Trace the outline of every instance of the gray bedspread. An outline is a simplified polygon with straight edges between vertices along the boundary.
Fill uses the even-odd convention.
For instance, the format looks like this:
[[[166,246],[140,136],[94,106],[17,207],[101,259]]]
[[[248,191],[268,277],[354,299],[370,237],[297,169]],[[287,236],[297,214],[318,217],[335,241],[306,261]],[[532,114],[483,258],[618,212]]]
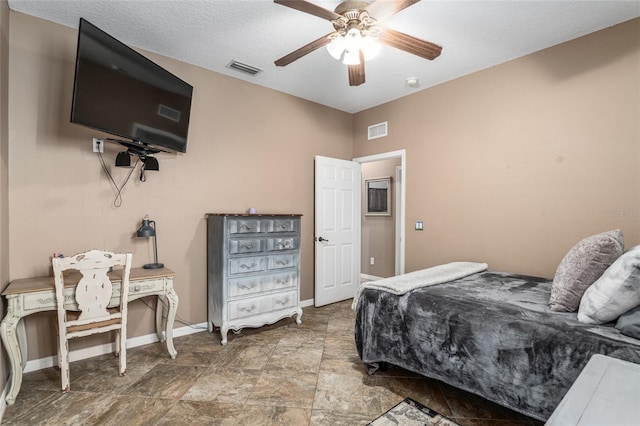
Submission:
[[[362,292],[356,310],[355,339],[360,358],[369,366],[370,375],[387,363],[445,382],[537,419],[546,421],[593,354],[599,353],[640,364],[640,341],[623,335],[610,324],[597,326],[578,323],[576,313],[555,312],[548,309],[551,280],[492,271],[485,271],[455,281],[417,289],[400,296],[379,290],[367,289]]]

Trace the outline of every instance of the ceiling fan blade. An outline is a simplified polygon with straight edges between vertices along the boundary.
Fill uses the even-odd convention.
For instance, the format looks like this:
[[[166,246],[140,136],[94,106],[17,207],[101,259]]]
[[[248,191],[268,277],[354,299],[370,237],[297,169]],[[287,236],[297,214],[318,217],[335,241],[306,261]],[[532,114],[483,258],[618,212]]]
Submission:
[[[382,33],[379,37],[379,41],[384,44],[424,58],[429,60],[433,60],[441,54],[442,47],[433,43],[396,31],[385,27]]]
[[[365,82],[365,69],[364,62],[365,62],[363,53],[360,50],[360,64],[354,65],[348,65],[348,69],[349,85],[352,86],[359,86]]]
[[[341,17],[340,15],[330,10],[321,7],[307,1],[299,0],[274,0],[275,3],[292,8],[299,11],[306,13],[328,20],[333,20],[337,19]]]
[[[372,17],[378,21],[382,21],[388,18],[402,10],[416,3],[421,0],[377,0],[370,4],[365,8],[371,17]]]
[[[285,66],[310,53],[330,43],[330,36],[336,32],[332,32],[316,40],[311,42],[304,46],[275,61],[274,62],[276,66]]]

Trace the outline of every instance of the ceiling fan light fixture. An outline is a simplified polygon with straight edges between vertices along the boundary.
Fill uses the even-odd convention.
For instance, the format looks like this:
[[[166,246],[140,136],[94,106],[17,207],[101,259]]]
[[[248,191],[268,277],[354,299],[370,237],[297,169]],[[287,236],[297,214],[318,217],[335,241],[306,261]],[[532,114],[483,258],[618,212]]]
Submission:
[[[334,31],[311,42],[275,61],[275,66],[285,66],[323,46],[327,47],[328,52],[336,59],[348,65],[349,86],[359,86],[365,82],[364,62],[374,57],[383,44],[429,60],[437,59],[443,47],[384,26],[379,23],[421,0],[344,0],[332,11],[305,0],[273,0],[278,4],[330,21],[333,25]]]
[[[345,49],[345,41],[343,36],[336,36],[326,47],[331,56],[337,60],[340,60],[341,56]]]
[[[359,55],[360,50],[358,48],[354,48],[352,49],[346,49],[345,51],[343,63],[347,65],[356,65],[360,64],[360,53]]]
[[[359,29],[354,27],[348,30],[344,36],[345,40],[345,49],[355,49],[359,48],[362,42],[362,35]]]
[[[381,45],[372,37],[367,36],[362,39],[361,48],[364,55],[365,60],[369,60],[375,58],[381,50]]]
[[[363,38],[361,33],[359,29],[354,27],[348,30],[344,37],[345,41],[345,51],[344,56],[343,63],[347,65],[356,65],[360,64],[360,50],[362,46]]]

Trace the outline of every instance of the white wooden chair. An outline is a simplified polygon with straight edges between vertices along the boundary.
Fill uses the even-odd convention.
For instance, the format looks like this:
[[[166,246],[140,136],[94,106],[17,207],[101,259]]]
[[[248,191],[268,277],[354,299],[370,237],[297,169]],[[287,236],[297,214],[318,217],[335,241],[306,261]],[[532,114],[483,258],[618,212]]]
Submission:
[[[68,392],[70,387],[69,362],[69,339],[107,332],[116,331],[116,355],[119,355],[119,375],[126,375],[126,348],[127,310],[129,279],[132,257],[132,253],[115,253],[97,250],[91,250],[69,257],[53,258],[52,262],[54,274],[57,306],[58,346],[58,360],[61,371],[62,392]],[[119,296],[119,302],[110,303],[114,297],[118,298],[118,292],[114,290],[108,272],[113,266],[123,266]],[[65,292],[65,275],[66,270],[76,270],[82,274],[80,278],[76,275],[74,279],[67,276],[69,283]]]

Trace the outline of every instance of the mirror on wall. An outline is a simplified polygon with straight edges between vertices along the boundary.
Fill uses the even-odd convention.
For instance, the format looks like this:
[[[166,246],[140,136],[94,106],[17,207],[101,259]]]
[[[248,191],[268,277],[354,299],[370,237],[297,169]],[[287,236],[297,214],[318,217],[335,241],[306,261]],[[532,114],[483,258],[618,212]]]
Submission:
[[[380,177],[382,178],[369,179],[365,180],[366,202],[366,211],[365,215],[370,216],[391,216],[391,177]]]

